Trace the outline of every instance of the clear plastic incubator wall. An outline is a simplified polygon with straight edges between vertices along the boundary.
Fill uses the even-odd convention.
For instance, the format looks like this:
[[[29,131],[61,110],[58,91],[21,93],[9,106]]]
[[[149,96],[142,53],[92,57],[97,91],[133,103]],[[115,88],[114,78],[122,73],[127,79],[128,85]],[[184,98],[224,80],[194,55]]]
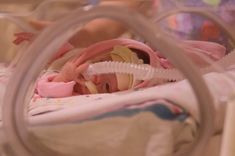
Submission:
[[[0,56],[0,156],[235,156],[235,150],[235,49],[235,0],[229,0],[61,0],[48,0],[42,1],[36,0],[8,1],[0,2],[0,29],[1,33]]]

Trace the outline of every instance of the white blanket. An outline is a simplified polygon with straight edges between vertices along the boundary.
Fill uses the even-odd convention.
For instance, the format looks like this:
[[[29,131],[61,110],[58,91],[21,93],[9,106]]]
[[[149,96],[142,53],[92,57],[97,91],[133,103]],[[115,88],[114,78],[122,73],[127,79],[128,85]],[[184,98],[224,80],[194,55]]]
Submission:
[[[63,118],[69,118],[69,109],[78,115],[71,117],[71,121],[74,121],[76,117],[79,118],[79,114],[85,109],[93,109],[98,108],[104,105],[112,105],[111,104],[120,106],[125,105],[136,104],[150,100],[157,99],[167,99],[179,105],[188,111],[192,116],[194,118],[199,122],[199,112],[198,108],[197,101],[191,88],[187,81],[186,80],[175,83],[172,83],[140,90],[138,91],[130,91],[111,94],[104,94],[85,96],[87,95],[79,96],[75,96],[66,98],[54,99],[45,99],[47,98],[37,99],[32,101],[29,106],[29,113],[32,115],[49,111],[61,110],[66,108],[68,116]],[[230,80],[226,78],[224,74],[220,73],[210,73],[204,76],[204,77],[215,100],[215,105],[216,115],[215,122],[217,130],[222,130],[223,124],[224,112],[227,100],[230,96],[233,90],[232,85]],[[235,72],[232,70],[226,73],[235,74]],[[50,120],[50,116],[44,117]]]
[[[76,124],[68,124],[59,126],[43,127],[36,127],[30,130],[34,132],[41,142],[45,144],[52,149],[65,154],[74,155],[80,154],[89,156],[90,155],[119,155],[121,151],[121,155],[143,155],[150,156],[154,155],[161,156],[171,155],[183,150],[193,142],[197,128],[193,119],[189,118],[184,122],[162,120],[147,112],[143,112],[129,118],[124,118],[120,117],[114,118],[106,118],[102,120],[97,120]],[[180,82],[134,91],[130,91],[111,94],[90,95],[79,96],[57,99],[33,99],[29,105],[29,116],[36,114],[51,111],[66,110],[73,110],[77,111],[87,109],[94,107],[100,106],[105,103],[110,103],[111,99],[115,99],[115,103],[120,105],[126,102],[128,104],[134,104],[152,99],[153,97],[156,99],[161,98],[173,101],[187,110],[191,114],[193,118],[198,119],[198,114],[199,114],[195,97],[187,81],[185,80]],[[215,106],[217,114],[216,117],[216,121],[218,130],[222,128],[223,112],[225,106],[226,98],[228,98],[232,90],[230,81],[222,74],[218,73],[211,73],[204,76],[207,83],[216,101]],[[5,83],[1,84],[0,94],[4,94]],[[234,74],[234,71],[230,70],[229,73]],[[70,121],[74,121],[72,118]]]
[[[110,94],[105,94],[76,96],[65,98],[53,99],[41,98],[37,99],[33,99],[29,105],[28,111],[29,115],[33,115],[48,112],[67,109],[69,114],[69,109],[73,111],[77,110],[78,117],[83,109],[94,109],[106,103],[116,103],[113,105],[118,105],[135,104],[155,99],[167,99],[179,105],[185,109],[198,121],[199,117],[199,113],[196,99],[188,82],[186,80],[175,83],[168,84],[144,89],[136,91],[129,91]],[[224,110],[227,98],[230,96],[233,90],[231,82],[223,73],[208,73],[204,77],[215,100],[216,116],[215,122],[217,126],[217,130],[221,130],[223,125]],[[0,94],[3,95],[5,88],[6,82],[2,81],[0,84]],[[225,73],[235,74],[235,70],[232,69]],[[76,116],[69,118],[73,121],[75,120]],[[7,76],[9,76],[9,72],[5,71]],[[46,118],[45,120],[50,120],[50,118]],[[5,77],[0,77],[1,78],[5,79]]]

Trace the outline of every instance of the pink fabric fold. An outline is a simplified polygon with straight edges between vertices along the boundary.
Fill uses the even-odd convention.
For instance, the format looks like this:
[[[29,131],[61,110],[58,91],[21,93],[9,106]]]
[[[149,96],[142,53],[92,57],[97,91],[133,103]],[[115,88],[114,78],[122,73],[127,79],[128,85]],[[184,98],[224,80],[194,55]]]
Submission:
[[[205,56],[207,58],[211,59],[211,61],[217,61],[224,57],[226,53],[226,48],[223,46],[217,43],[205,41],[199,41],[189,40],[185,40],[184,42],[183,40],[182,48],[186,51],[184,51],[187,56],[198,66],[200,67],[204,67],[210,65],[210,63],[205,60],[201,57],[201,55]],[[173,66],[168,59],[164,58],[161,54],[159,54],[161,65],[165,68],[172,68]]]
[[[226,52],[226,48],[223,46],[217,43],[204,41],[197,41],[187,40],[185,41],[184,42],[185,46],[190,46],[188,47],[196,48],[202,50],[204,50],[200,52],[203,53],[207,55],[212,59],[216,61],[217,60],[221,59],[225,54]],[[186,51],[189,52],[190,54],[190,51]]]
[[[48,97],[55,98],[71,96],[73,95],[73,88],[76,83],[74,81],[68,82],[54,82],[50,81],[58,74],[51,74],[53,75],[45,76],[44,76],[38,80],[36,87],[36,90],[38,94],[42,97]]]
[[[78,58],[77,62],[80,64],[84,63],[84,61],[88,60],[105,53],[110,52],[113,47],[117,45],[121,45],[131,49],[136,49],[148,54],[149,56],[150,61],[150,65],[154,66],[155,67],[160,67],[160,62],[159,57],[158,57],[156,52],[153,51],[150,47],[143,43],[130,39],[124,39],[121,38],[117,39],[113,39],[99,42],[92,45],[87,48],[83,51],[83,55],[80,55],[82,56]]]

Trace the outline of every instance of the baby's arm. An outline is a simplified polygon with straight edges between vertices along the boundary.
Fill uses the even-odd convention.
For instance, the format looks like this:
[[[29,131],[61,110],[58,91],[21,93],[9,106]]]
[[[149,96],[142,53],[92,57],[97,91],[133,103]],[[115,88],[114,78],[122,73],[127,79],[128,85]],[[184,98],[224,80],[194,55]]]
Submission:
[[[76,64],[75,59],[69,61],[64,65],[59,73],[51,74],[47,76],[44,76],[38,80],[36,87],[36,90],[38,94],[42,97],[50,97],[55,98],[71,96],[74,94],[74,87],[77,82],[79,83],[83,83],[81,81],[81,77],[82,77],[81,73],[87,69],[88,65],[89,64],[85,63],[79,66]]]

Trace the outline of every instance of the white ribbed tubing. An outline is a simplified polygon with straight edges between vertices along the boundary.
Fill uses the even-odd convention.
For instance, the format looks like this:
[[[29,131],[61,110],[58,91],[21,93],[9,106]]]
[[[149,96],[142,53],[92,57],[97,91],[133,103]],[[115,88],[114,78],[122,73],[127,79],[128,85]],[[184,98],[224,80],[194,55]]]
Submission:
[[[84,74],[87,76],[102,74],[115,73],[131,74],[136,78],[134,79],[143,80],[149,80],[154,78],[165,79],[171,81],[175,81],[179,80],[184,79],[184,77],[179,70],[175,69],[173,69],[155,68],[147,64],[136,64],[123,62],[111,61],[103,61],[105,62],[93,63],[95,64],[90,64],[87,70]],[[200,71],[203,74],[214,71],[216,71],[213,66],[217,66],[225,68],[230,66],[234,64],[235,56],[235,50],[233,50],[233,51],[224,57],[220,60],[209,66],[205,68],[201,68]]]
[[[143,80],[149,80],[155,78],[157,78],[169,80],[179,80],[183,78],[183,76],[179,71],[175,69],[171,69],[155,68],[147,64],[137,64],[121,62],[111,61],[103,61],[105,62],[93,63],[95,64],[90,64],[86,72],[85,71],[85,75],[91,76],[92,75],[102,74],[115,73],[131,74],[136,78],[134,79]]]

